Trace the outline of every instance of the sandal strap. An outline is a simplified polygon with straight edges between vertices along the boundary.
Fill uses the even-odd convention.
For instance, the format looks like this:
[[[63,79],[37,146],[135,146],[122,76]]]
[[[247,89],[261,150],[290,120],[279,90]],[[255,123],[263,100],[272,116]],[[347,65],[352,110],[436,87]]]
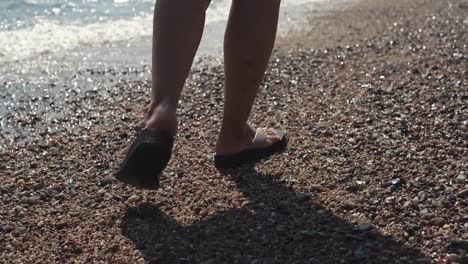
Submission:
[[[259,148],[264,146],[267,139],[267,133],[266,129],[261,128],[257,128],[256,131],[256,133],[252,142],[251,147],[252,148]]]
[[[255,149],[256,148],[260,148],[265,147],[265,143],[267,140],[267,134],[268,129],[262,128],[257,128],[256,131],[256,133],[252,142],[251,147],[251,148]],[[282,141],[286,133],[282,130],[276,129],[270,129],[281,139]]]

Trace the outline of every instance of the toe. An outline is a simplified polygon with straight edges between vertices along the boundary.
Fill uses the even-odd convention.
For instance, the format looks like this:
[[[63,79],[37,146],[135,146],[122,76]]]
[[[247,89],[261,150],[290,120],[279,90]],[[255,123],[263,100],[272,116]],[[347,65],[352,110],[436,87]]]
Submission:
[[[270,145],[275,143],[281,140],[281,137],[277,131],[273,129],[267,129],[267,140]]]

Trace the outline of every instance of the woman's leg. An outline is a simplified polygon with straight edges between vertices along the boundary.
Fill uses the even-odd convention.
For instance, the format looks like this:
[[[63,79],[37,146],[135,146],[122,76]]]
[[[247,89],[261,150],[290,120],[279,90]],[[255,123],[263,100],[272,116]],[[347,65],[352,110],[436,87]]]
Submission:
[[[230,154],[237,153],[245,149],[251,142],[254,131],[247,125],[247,121],[269,60],[275,41],[280,5],[280,0],[233,0],[225,37],[224,51],[225,61],[225,102],[222,126],[216,149],[216,154]],[[270,144],[280,139],[271,132],[268,137],[268,143]]]
[[[179,98],[187,76],[191,66],[202,36],[205,20],[205,13],[210,1],[208,0],[157,0],[155,8],[153,31],[153,55],[152,62],[153,66],[152,75],[152,96],[146,119],[145,127],[162,129],[174,135],[177,129],[176,109]]]

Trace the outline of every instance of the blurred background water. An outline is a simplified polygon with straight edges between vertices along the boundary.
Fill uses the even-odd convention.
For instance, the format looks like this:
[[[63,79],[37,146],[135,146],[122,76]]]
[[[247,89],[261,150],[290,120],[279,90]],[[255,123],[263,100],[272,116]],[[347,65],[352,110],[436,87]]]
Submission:
[[[147,15],[151,13],[153,6],[153,0],[58,0],[4,0],[0,2],[0,14],[2,18],[0,22],[0,29],[15,29],[29,27],[38,24],[46,19],[52,22],[62,22],[87,24],[107,21],[118,18],[129,18],[137,16]]]
[[[151,40],[152,26],[152,17],[154,6],[154,0],[0,0],[0,62],[17,61],[40,55],[56,54],[76,48],[84,49],[123,42],[124,45],[115,45],[116,49],[120,49],[122,56],[117,56],[125,58],[123,62],[128,64],[128,59],[142,58],[148,54]],[[209,8],[206,22],[205,39],[210,39],[202,42],[201,53],[208,53],[219,50],[225,21],[228,13],[231,0],[213,0]],[[292,28],[296,19],[296,27],[301,18],[297,13],[304,8],[297,7],[319,2],[328,6],[334,0],[282,0],[283,11],[282,28]],[[117,55],[113,52],[106,57],[115,60]],[[130,55],[125,55],[126,47],[131,50]],[[105,56],[101,50],[97,53]],[[287,16],[287,13],[295,14]]]

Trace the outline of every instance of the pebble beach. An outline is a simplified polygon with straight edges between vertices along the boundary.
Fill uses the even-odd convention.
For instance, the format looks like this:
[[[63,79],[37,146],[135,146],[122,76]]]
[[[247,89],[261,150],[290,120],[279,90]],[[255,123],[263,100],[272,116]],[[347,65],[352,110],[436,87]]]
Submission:
[[[124,186],[113,177],[128,146],[141,127],[150,92],[149,66],[121,68],[80,68],[58,81],[47,85],[62,92],[53,96],[40,93],[22,97],[15,107],[4,107],[0,121],[3,132],[0,137],[0,263],[379,263],[468,263],[468,1],[416,0],[410,3],[403,1],[362,1],[319,17],[311,13],[310,27],[279,39],[249,122],[256,126],[282,128],[288,132],[288,147],[286,151],[260,163],[221,173],[214,168],[213,153],[222,118],[223,96],[223,78],[222,57],[206,57],[198,59],[191,72],[180,102],[179,115],[179,131],[172,159],[161,178],[159,191],[146,191]],[[14,80],[0,84],[5,87],[15,85]],[[0,95],[4,99],[11,95]]]

